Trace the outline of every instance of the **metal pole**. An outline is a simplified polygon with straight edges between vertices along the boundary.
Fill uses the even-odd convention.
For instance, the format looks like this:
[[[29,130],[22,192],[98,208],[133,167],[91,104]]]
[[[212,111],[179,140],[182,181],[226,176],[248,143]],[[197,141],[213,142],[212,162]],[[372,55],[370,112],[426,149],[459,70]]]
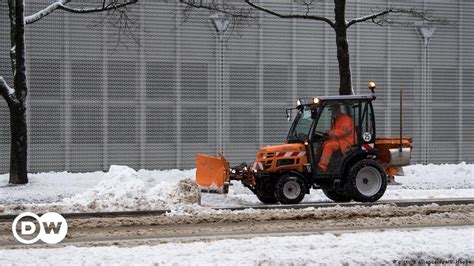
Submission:
[[[400,133],[400,144],[399,151],[401,154],[402,150],[402,143],[403,145],[402,138],[403,134],[402,133],[403,129],[402,122],[403,113],[402,111],[403,105],[402,101],[403,102],[402,98],[403,96],[403,89],[404,88],[400,89]]]

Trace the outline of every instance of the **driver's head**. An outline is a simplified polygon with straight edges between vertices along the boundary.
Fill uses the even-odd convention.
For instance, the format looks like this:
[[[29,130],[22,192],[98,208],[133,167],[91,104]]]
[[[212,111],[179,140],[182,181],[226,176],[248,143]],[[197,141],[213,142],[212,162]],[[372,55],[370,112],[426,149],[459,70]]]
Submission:
[[[333,105],[331,109],[332,116],[333,118],[337,118],[341,112],[340,105],[336,104],[337,105]]]

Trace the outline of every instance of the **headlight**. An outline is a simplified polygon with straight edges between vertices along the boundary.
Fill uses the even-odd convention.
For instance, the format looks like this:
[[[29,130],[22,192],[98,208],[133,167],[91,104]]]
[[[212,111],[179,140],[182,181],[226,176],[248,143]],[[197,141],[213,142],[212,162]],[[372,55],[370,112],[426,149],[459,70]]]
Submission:
[[[320,101],[320,99],[318,98],[313,98],[313,102],[314,104],[318,104]]]
[[[299,106],[303,104],[302,103],[300,99],[299,98],[296,102],[298,107]]]

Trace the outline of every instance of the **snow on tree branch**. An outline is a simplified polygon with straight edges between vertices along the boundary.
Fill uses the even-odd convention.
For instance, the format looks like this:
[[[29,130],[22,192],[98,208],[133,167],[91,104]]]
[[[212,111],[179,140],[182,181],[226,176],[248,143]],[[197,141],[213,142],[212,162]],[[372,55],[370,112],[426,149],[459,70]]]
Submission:
[[[325,22],[331,26],[333,29],[336,25],[329,19],[325,17],[312,15],[308,15],[307,11],[305,15],[289,14],[282,14],[274,11],[255,4],[249,0],[245,0],[246,3],[252,7],[263,12],[276,16],[280,18],[289,19],[304,19],[321,21]]]
[[[102,6],[94,8],[74,8],[67,5],[72,0],[61,0],[51,4],[47,7],[39,11],[34,14],[25,17],[25,23],[30,24],[35,22],[41,19],[55,11],[59,9],[65,11],[73,13],[96,13],[119,9],[138,2],[140,0],[132,0],[121,2],[118,0],[103,1]]]
[[[356,23],[363,22],[368,20],[372,20],[378,17],[383,16],[391,12],[395,12],[391,9],[387,10],[385,10],[377,13],[365,16],[357,18],[354,19],[350,21],[347,25],[347,27],[349,27],[354,24]]]
[[[0,94],[4,97],[7,102],[10,102],[14,100],[14,96],[15,90],[8,86],[8,85],[2,76],[0,76]]]

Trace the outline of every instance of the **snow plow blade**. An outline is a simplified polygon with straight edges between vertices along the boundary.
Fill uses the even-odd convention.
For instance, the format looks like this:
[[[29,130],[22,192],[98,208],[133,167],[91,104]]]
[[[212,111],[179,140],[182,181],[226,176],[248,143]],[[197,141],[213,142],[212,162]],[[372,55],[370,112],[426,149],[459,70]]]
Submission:
[[[229,164],[221,154],[217,157],[201,154],[196,154],[196,184],[200,187],[201,191],[213,193],[227,193],[228,191],[230,170]]]

